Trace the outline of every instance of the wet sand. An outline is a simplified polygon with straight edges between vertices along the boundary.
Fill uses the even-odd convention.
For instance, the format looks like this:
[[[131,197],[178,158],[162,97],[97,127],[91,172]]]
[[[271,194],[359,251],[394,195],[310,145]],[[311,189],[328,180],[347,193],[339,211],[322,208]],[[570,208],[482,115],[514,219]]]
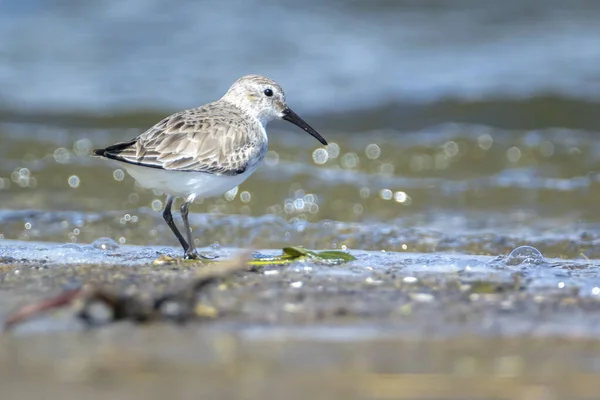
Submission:
[[[600,341],[595,340],[600,328],[600,299],[574,290],[561,290],[540,284],[548,279],[527,272],[533,265],[510,266],[512,261],[482,256],[444,255],[445,263],[453,259],[456,265],[469,264],[470,270],[431,271],[439,255],[352,252],[358,259],[345,265],[325,266],[309,262],[260,267],[253,271],[238,272],[211,285],[198,294],[196,301],[204,316],[181,324],[161,321],[145,324],[126,321],[90,327],[77,318],[77,305],[35,317],[0,337],[1,388],[13,398],[44,394],[45,398],[80,396],[92,398],[229,398],[423,398],[521,398],[526,399],[593,398],[600,383],[593,377],[600,365]],[[162,253],[178,255],[178,248],[144,248],[133,246],[107,251],[82,246],[4,241],[1,247],[0,313],[4,316],[19,307],[86,283],[145,299],[176,291],[204,267],[193,264],[156,266],[151,263]],[[237,253],[232,249],[219,250],[224,259]],[[419,269],[417,265],[429,265],[429,270]]]

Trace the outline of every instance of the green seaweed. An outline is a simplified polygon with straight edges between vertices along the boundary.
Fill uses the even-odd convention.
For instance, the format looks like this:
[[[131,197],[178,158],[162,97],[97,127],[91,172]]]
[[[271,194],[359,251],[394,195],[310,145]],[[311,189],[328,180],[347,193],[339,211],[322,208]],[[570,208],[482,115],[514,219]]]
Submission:
[[[317,252],[308,250],[297,246],[283,248],[281,256],[270,256],[258,254],[248,261],[247,264],[252,267],[258,267],[270,265],[286,265],[298,261],[309,260],[316,263],[330,265],[338,265],[355,260],[355,257],[348,253],[342,251],[330,250]],[[177,257],[175,258],[163,255],[154,261],[154,265],[160,266],[165,265],[186,265],[205,264],[205,265],[225,262],[226,260],[211,257],[209,258],[189,260]]]
[[[355,257],[348,253],[340,251],[330,250],[317,252],[311,251],[301,247],[294,246],[282,248],[282,256],[258,256],[249,261],[248,264],[252,266],[280,265],[289,264],[296,261],[309,260],[318,263],[332,265],[337,265],[355,260]]]

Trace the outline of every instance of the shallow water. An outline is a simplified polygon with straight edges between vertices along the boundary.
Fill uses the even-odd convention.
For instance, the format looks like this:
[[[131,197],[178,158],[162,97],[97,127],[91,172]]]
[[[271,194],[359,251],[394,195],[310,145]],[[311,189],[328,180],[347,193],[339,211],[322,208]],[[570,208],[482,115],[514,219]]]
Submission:
[[[327,149],[316,147],[311,138],[296,132],[272,129],[269,155],[258,171],[235,191],[216,199],[206,199],[192,207],[191,221],[198,245],[249,246],[273,248],[291,244],[317,248],[348,248],[352,249],[421,252],[453,251],[467,254],[506,255],[517,246],[529,244],[539,249],[546,257],[595,258],[599,217],[596,211],[600,190],[595,170],[600,167],[600,151],[593,132],[550,128],[534,130],[506,130],[478,125],[448,123],[413,132],[376,129],[357,134],[323,130],[331,142]],[[136,187],[135,182],[114,163],[89,157],[88,149],[118,140],[124,136],[122,129],[69,128],[34,124],[3,124],[0,128],[5,144],[0,150],[1,201],[4,209],[0,214],[1,233],[5,239],[44,240],[59,242],[90,243],[100,237],[110,237],[121,243],[144,245],[173,245],[177,243],[160,216],[164,196]]]

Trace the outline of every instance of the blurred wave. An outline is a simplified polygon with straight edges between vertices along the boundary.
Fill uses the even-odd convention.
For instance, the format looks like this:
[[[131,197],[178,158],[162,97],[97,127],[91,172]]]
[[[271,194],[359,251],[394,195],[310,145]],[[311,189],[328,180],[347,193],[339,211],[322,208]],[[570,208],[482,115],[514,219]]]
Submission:
[[[300,3],[290,0],[239,0],[227,2],[186,0],[167,2],[157,0],[49,1],[0,2],[0,36],[8,39],[0,41],[0,108],[15,110],[90,110],[108,112],[124,109],[176,109],[194,106],[219,97],[240,74],[261,73],[280,81],[287,91],[290,103],[309,113],[375,107],[382,104],[438,102],[448,98],[476,102],[550,95],[560,99],[599,100],[600,92],[600,23],[600,3],[586,0],[573,4],[551,0],[540,3],[505,2],[333,1],[323,3],[313,0]]]

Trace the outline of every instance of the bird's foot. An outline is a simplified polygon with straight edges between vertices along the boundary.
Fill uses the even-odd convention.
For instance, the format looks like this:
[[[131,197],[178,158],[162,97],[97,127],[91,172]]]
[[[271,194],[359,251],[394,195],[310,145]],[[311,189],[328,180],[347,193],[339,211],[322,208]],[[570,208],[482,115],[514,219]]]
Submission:
[[[184,255],[184,259],[189,260],[212,260],[218,258],[218,256],[213,254],[199,253],[194,249],[190,249],[186,251]]]
[[[153,264],[158,266],[163,265],[183,264],[192,263],[205,260],[207,261],[216,259],[219,256],[210,254],[204,254],[198,253],[194,250],[185,252],[183,257],[174,257],[167,255],[161,255],[160,257],[153,261]]]

